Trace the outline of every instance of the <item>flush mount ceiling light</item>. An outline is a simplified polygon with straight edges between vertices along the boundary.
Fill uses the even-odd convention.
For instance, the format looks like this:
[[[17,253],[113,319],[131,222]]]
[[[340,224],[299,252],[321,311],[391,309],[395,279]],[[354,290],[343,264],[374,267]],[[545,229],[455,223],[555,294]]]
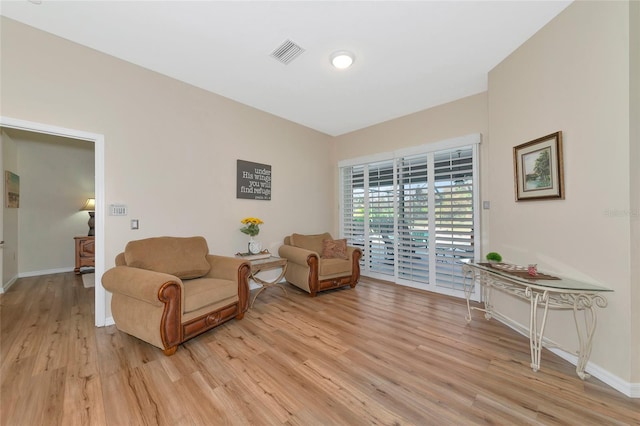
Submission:
[[[352,65],[355,60],[355,56],[352,52],[346,51],[337,51],[332,54],[330,58],[332,65],[338,69],[344,69],[348,68]]]

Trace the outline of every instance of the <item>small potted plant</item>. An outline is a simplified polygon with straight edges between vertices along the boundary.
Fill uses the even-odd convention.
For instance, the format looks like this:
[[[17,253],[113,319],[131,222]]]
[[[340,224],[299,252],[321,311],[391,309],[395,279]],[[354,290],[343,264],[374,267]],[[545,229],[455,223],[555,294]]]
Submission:
[[[499,253],[495,252],[490,252],[486,255],[486,259],[491,263],[499,263],[502,261],[502,257]]]
[[[249,218],[242,219],[241,222],[244,226],[240,229],[241,232],[250,236],[250,239],[248,245],[248,250],[249,254],[257,254],[261,252],[262,248],[261,243],[253,238],[259,234],[260,230],[259,225],[264,223],[261,219],[254,217],[247,217]]]

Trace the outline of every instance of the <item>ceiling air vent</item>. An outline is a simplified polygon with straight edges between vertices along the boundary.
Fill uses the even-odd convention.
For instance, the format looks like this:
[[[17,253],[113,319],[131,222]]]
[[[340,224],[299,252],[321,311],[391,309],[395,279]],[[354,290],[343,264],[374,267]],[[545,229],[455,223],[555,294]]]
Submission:
[[[269,55],[282,63],[288,64],[297,57],[305,51],[304,49],[292,41],[290,40],[286,40]]]

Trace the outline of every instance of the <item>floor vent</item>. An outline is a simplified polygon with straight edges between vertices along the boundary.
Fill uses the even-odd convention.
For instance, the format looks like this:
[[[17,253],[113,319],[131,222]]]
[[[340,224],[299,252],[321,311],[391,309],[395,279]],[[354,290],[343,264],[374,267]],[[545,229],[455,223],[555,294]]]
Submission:
[[[282,63],[288,64],[296,58],[306,50],[290,40],[286,40],[269,55]]]

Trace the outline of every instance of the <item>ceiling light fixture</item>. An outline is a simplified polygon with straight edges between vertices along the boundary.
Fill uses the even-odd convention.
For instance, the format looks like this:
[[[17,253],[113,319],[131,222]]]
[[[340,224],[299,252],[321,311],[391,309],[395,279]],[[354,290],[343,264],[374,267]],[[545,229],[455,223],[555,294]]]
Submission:
[[[352,65],[355,60],[355,55],[348,51],[337,51],[332,54],[330,58],[333,66],[338,69],[344,69],[348,68]]]

